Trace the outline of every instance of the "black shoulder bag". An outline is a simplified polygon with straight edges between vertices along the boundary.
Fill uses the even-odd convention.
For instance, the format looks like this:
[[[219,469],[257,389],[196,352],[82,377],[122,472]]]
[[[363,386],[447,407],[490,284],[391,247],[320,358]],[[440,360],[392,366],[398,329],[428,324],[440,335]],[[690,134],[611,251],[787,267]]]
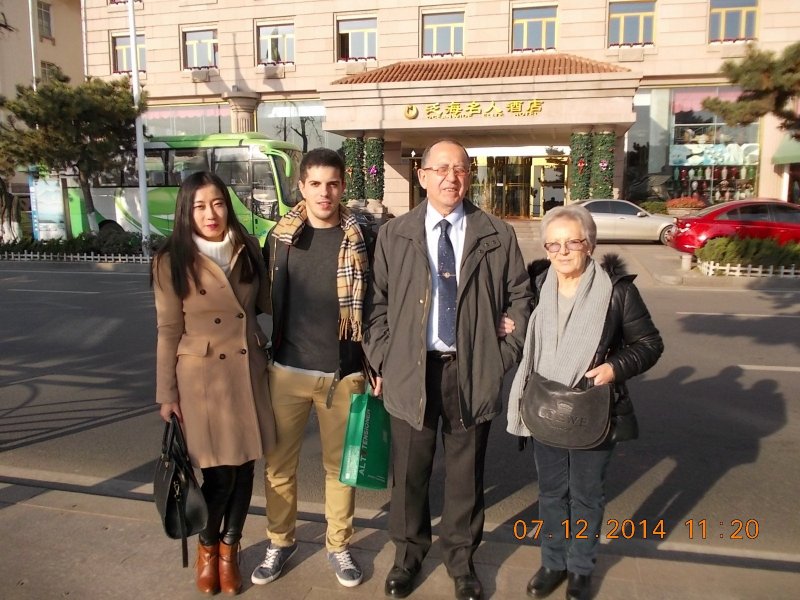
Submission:
[[[586,390],[578,390],[552,380],[547,379],[536,373],[531,371],[526,382],[520,402],[520,412],[523,423],[531,431],[534,439],[551,446],[568,449],[589,449],[600,445],[609,436],[614,393],[612,384],[593,386]]]
[[[187,538],[205,529],[208,516],[207,507],[193,470],[189,457],[185,439],[176,415],[173,413],[164,430],[161,454],[155,465],[154,484],[154,500],[162,521],[166,535],[171,539],[182,539],[182,564],[185,569],[188,565],[188,555]]]

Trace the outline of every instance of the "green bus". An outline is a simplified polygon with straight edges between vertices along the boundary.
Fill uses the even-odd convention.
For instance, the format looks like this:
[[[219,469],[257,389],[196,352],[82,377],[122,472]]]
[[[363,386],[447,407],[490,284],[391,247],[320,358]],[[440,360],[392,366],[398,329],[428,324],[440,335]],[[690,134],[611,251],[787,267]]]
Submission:
[[[260,133],[240,133],[154,137],[145,142],[145,168],[147,180],[147,195],[151,233],[166,236],[172,231],[178,185],[192,172],[211,171],[228,184],[235,212],[242,225],[263,243],[269,230],[280,215],[284,214],[300,199],[298,188],[300,149],[291,143],[273,140]],[[92,183],[92,195],[100,229],[142,232],[137,170],[134,157],[115,170],[98,175]],[[64,223],[68,236],[74,236],[90,230],[81,193],[76,182],[67,179],[67,209]]]

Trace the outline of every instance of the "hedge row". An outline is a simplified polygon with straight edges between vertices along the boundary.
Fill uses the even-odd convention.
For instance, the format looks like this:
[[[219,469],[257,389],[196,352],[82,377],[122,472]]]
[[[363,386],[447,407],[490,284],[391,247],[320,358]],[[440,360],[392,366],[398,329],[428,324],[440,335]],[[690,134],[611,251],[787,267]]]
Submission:
[[[694,253],[699,260],[723,264],[742,265],[788,267],[795,265],[800,265],[800,242],[790,242],[781,246],[774,238],[751,238],[728,237],[712,239]]]
[[[72,239],[65,239],[35,240],[27,238],[14,242],[0,244],[0,252],[31,252],[48,253],[61,255],[72,254],[105,254],[142,255],[142,237],[139,233],[119,232],[102,232],[98,235],[90,234],[82,234]],[[153,235],[151,239],[151,248],[157,249],[165,238]]]

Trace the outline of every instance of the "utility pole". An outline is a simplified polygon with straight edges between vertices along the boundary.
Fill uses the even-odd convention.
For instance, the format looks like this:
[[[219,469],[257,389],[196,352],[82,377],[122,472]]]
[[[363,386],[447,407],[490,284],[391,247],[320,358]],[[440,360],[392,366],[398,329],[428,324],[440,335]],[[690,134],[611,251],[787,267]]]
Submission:
[[[138,114],[135,121],[138,176],[138,182],[139,200],[141,209],[142,249],[145,257],[150,258],[150,236],[149,209],[147,193],[147,185],[144,148],[142,115]],[[129,28],[129,39],[131,59],[133,102],[138,107],[141,95],[138,54],[137,35],[135,21],[134,0],[127,0]]]

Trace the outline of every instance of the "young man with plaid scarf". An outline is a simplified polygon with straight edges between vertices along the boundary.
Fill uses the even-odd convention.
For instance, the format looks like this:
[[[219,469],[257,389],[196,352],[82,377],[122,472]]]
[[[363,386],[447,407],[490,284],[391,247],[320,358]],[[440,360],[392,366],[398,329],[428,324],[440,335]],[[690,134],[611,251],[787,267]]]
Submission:
[[[278,443],[266,458],[265,482],[268,547],[264,561],[254,569],[251,579],[254,584],[266,584],[276,579],[297,548],[295,533],[297,514],[297,471],[300,450],[312,404],[318,416],[323,462],[326,473],[325,488],[326,544],[329,561],[341,585],[353,588],[362,581],[362,571],[350,553],[349,544],[353,534],[355,489],[338,481],[351,394],[364,392],[363,352],[361,347],[363,301],[368,280],[369,264],[366,242],[353,214],[339,203],[344,191],[344,164],[337,152],[320,147],[309,152],[300,163],[299,191],[304,199],[278,222],[265,243],[264,253],[270,275],[273,324],[272,342],[273,362],[269,367],[269,379]]]

